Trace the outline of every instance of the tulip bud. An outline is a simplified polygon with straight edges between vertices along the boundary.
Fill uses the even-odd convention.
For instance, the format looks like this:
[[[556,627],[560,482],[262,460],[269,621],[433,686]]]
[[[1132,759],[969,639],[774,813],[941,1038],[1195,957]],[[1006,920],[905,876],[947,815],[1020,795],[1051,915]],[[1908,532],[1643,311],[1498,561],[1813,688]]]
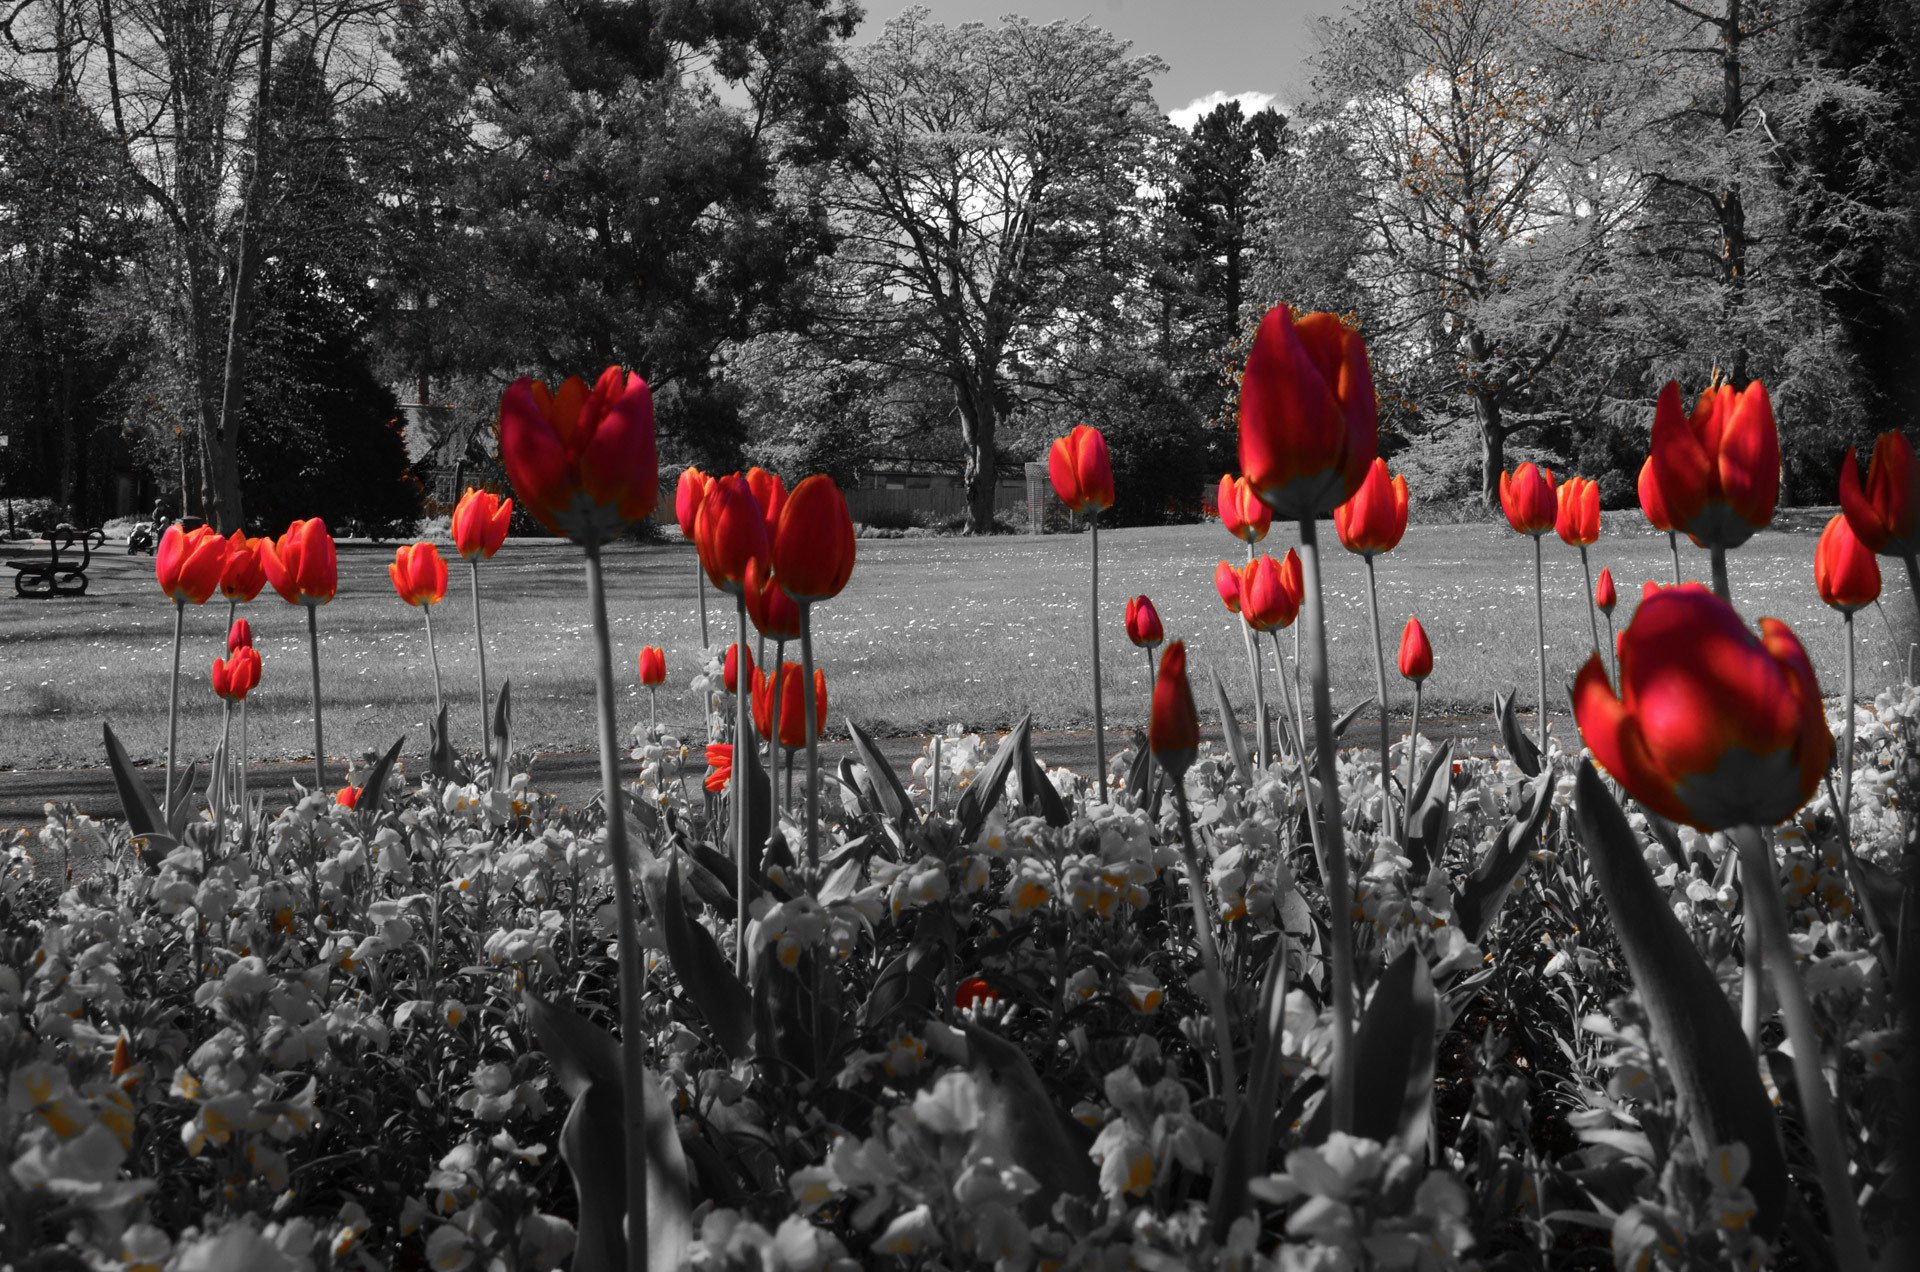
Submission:
[[[397,548],[395,560],[388,566],[390,578],[398,596],[409,605],[425,607],[437,603],[444,598],[448,581],[448,566],[434,543],[423,541]]]
[[[231,548],[229,541],[212,528],[204,525],[188,532],[176,523],[168,526],[156,551],[156,577],[163,591],[177,603],[202,604],[220,587]]]
[[[235,620],[230,628],[227,640],[227,648],[230,653],[242,647],[252,647],[254,643],[250,625],[247,619],[243,617]]]
[[[1881,590],[1881,574],[1875,555],[1857,537],[1845,513],[1834,516],[1828,523],[1817,542],[1814,565],[1816,586],[1823,602],[1845,614],[1849,614],[1875,601]]]
[[[1638,477],[1637,492],[1644,515],[1655,530],[1665,533],[1673,532],[1675,528],[1660,490],[1651,455],[1643,463]]]
[[[249,537],[242,530],[235,530],[228,540],[229,552],[221,577],[220,592],[228,600],[241,603],[251,602],[265,584],[266,578],[262,552],[266,540]]]
[[[268,581],[287,603],[316,606],[330,602],[337,590],[338,580],[335,544],[320,518],[293,521],[278,540],[262,542],[262,557]]]
[[[1261,321],[1243,375],[1239,408],[1239,458],[1244,477],[1276,514],[1292,520],[1311,520],[1334,509],[1356,493],[1377,450],[1378,434],[1375,394],[1364,341],[1332,313],[1310,313],[1296,321],[1287,305],[1272,308]]]
[[[1407,525],[1409,505],[1408,487],[1404,475],[1389,476],[1385,459],[1375,457],[1368,467],[1366,476],[1353,496],[1334,510],[1333,518],[1338,536],[1348,550],[1368,558],[1392,550],[1402,539]]]
[[[1843,512],[1855,537],[1868,549],[1877,554],[1906,557],[1920,553],[1920,467],[1904,434],[1889,430],[1878,437],[1872,454],[1865,489],[1860,486],[1855,447],[1848,450],[1839,478],[1839,495]]]
[[[340,788],[336,794],[335,799],[336,805],[349,809],[355,809],[361,793],[358,787],[348,785]]]
[[[723,681],[728,694],[737,694],[739,681],[737,664],[741,646],[736,642],[728,646],[724,655],[723,670]],[[752,652],[749,648],[745,653],[746,667],[751,687],[751,678],[755,670]]]
[[[676,519],[683,535],[689,541],[693,540],[699,509],[706,495],[712,488],[715,480],[696,467],[690,466],[681,472],[677,482],[675,503]]]
[[[1398,654],[1398,668],[1403,678],[1419,683],[1431,674],[1433,667],[1433,653],[1427,637],[1416,617],[1410,617],[1403,631]]]
[[[468,487],[458,503],[451,520],[451,530],[458,556],[467,561],[490,560],[502,546],[510,528],[513,505],[511,498],[503,500],[490,491]]]
[[[770,640],[783,641],[798,640],[801,634],[801,614],[797,602],[785,591],[768,563],[757,559],[749,563],[745,583],[745,597],[748,614],[760,634]]]
[[[1130,640],[1136,647],[1153,648],[1164,641],[1164,631],[1162,623],[1150,599],[1143,595],[1130,598],[1126,604],[1125,615],[1125,629]]]
[[[1618,598],[1610,567],[1603,567],[1595,585],[1594,600],[1596,607],[1610,616],[1616,605]]]
[[[800,664],[787,661],[778,668],[780,703],[780,745],[789,750],[796,750],[806,745],[804,678]],[[751,706],[755,728],[763,740],[771,740],[774,677],[757,670],[753,673]],[[824,731],[828,708],[824,670],[815,668],[815,688],[816,738]]]
[[[819,473],[803,479],[786,499],[772,546],[774,567],[781,584],[794,600],[809,604],[837,596],[848,583],[856,558],[856,536],[845,498],[831,478]]]
[[[1086,425],[1078,425],[1067,436],[1054,440],[1049,452],[1049,475],[1056,494],[1069,509],[1081,513],[1111,508],[1115,498],[1110,460],[1104,437],[1099,430]]]
[[[1679,387],[1670,380],[1657,399],[1652,435],[1652,461],[1656,484],[1675,528],[1685,531],[1701,547],[1735,548],[1771,522],[1779,494],[1780,455],[1777,429],[1767,391],[1757,380],[1738,392],[1728,384],[1703,391],[1690,416],[1682,414]]]
[[[1254,559],[1240,575],[1240,611],[1250,627],[1259,632],[1283,629],[1296,620],[1302,600],[1302,593],[1292,586],[1282,566],[1269,555],[1263,554]]]
[[[1157,762],[1178,782],[1197,758],[1199,742],[1199,725],[1197,711],[1186,671],[1186,655],[1184,641],[1169,642],[1162,654],[1153,695],[1149,731],[1149,747]]]
[[[1570,546],[1587,546],[1597,541],[1600,531],[1599,486],[1592,480],[1577,476],[1569,479],[1558,488],[1555,529],[1560,538]]]
[[[699,508],[695,537],[701,563],[713,585],[732,595],[743,596],[748,566],[757,560],[765,564],[771,557],[763,510],[743,477],[730,476],[717,480]]]
[[[590,389],[581,377],[569,377],[556,391],[529,377],[515,381],[502,396],[499,415],[500,452],[515,491],[529,512],[547,528],[583,543],[607,542],[652,513],[658,497],[658,470],[652,399],[645,380],[616,366],[607,368]]]
[[[1250,544],[1263,540],[1270,528],[1272,511],[1245,478],[1223,475],[1218,488],[1217,505],[1224,527],[1234,536]]]
[[[1241,572],[1228,561],[1223,559],[1216,568],[1214,578],[1216,589],[1227,609],[1231,612],[1237,614],[1241,613],[1242,584]]]
[[[666,668],[664,650],[659,647],[643,647],[638,653],[638,671],[642,686],[655,687],[665,682]]]
[[[1513,529],[1520,533],[1537,537],[1554,528],[1558,511],[1552,471],[1528,462],[1521,464],[1512,474],[1501,473],[1499,496],[1503,511]]]

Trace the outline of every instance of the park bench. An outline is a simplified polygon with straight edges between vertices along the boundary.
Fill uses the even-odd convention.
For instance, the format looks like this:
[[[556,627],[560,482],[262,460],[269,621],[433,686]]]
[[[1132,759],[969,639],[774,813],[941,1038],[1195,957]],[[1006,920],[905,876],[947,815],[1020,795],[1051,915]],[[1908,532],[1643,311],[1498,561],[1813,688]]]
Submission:
[[[15,571],[15,590],[21,597],[46,597],[84,594],[87,586],[87,571],[93,550],[102,547],[105,541],[104,531],[97,527],[83,529],[62,523],[46,535],[47,555],[9,558],[5,563]],[[79,553],[77,561],[71,553],[77,546]]]

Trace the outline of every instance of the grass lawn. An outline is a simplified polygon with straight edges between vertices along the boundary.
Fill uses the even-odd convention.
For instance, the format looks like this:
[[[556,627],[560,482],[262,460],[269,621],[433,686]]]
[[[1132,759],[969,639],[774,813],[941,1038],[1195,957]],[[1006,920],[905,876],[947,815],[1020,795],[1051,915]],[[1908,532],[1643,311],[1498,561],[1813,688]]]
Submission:
[[[1030,710],[1038,726],[1058,729],[1091,723],[1086,645],[1087,538],[864,540],[848,592],[816,610],[816,655],[828,673],[833,733],[847,714],[881,733],[1006,726]],[[90,594],[76,600],[0,600],[0,767],[89,766],[104,763],[99,724],[109,720],[137,760],[163,759],[172,610],[153,582],[151,557],[128,558],[113,544],[94,566]],[[1412,701],[1391,662],[1405,617],[1417,612],[1436,650],[1424,708],[1431,714],[1485,712],[1496,690],[1517,685],[1524,710],[1536,698],[1531,545],[1501,524],[1413,526],[1400,548],[1378,562],[1393,705],[1403,713]],[[592,675],[581,558],[569,544],[513,540],[482,572],[493,687],[512,679],[517,739],[548,752],[588,750],[593,744]],[[1141,591],[1153,596],[1171,636],[1188,640],[1203,714],[1212,715],[1208,670],[1217,668],[1237,704],[1250,697],[1238,621],[1221,607],[1210,580],[1214,563],[1243,549],[1215,525],[1108,531],[1102,535],[1102,634],[1108,719],[1116,725],[1144,719],[1149,666],[1121,629],[1125,598]],[[433,692],[420,613],[397,600],[385,575],[392,547],[341,545],[341,594],[319,612],[328,750],[337,757],[384,746],[404,730],[424,745]],[[679,543],[609,552],[610,607],[625,725],[646,719],[633,659],[642,644],[664,645],[670,675],[659,697],[663,720],[696,728],[700,705],[686,685],[701,666],[694,552]],[[1818,519],[1801,514],[1813,528],[1760,534],[1731,558],[1732,588],[1746,615],[1784,618],[1801,635],[1830,696],[1841,686],[1843,625],[1816,598],[1810,571]],[[290,759],[311,753],[305,618],[268,591],[245,609],[266,664],[250,717],[254,755]],[[1329,525],[1323,529],[1336,709],[1374,691],[1362,563],[1339,548]],[[1550,695],[1564,712],[1564,688],[1591,647],[1578,554],[1550,536],[1545,540]],[[209,662],[222,649],[224,602],[188,611],[180,730],[182,759],[209,754],[217,739],[220,705],[209,687]],[[456,743],[471,747],[479,727],[466,567],[458,562],[435,624]],[[1886,619],[1869,609],[1859,617],[1860,693],[1866,697],[1900,676],[1916,623],[1903,572],[1889,571]],[[1623,625],[1645,579],[1671,577],[1666,542],[1635,515],[1610,515],[1593,563],[1614,568]],[[728,599],[709,594],[716,645],[731,638],[733,615]],[[1702,578],[1707,556],[1683,543],[1682,568]],[[1283,554],[1295,533],[1278,527],[1262,547]]]

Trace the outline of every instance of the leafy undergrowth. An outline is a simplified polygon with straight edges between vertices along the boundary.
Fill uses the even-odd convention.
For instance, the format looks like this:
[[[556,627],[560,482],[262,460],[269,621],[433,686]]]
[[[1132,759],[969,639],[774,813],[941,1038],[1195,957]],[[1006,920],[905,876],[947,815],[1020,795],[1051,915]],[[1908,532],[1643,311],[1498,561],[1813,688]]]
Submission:
[[[1761,1057],[1779,1143],[1763,1152],[1705,1135],[1678,1097],[1677,1054],[1653,1041],[1647,985],[1636,985],[1573,813],[1574,761],[1555,752],[1543,773],[1422,748],[1411,841],[1377,836],[1378,772],[1357,752],[1339,759],[1357,889],[1352,925],[1364,989],[1353,1132],[1329,1130],[1328,923],[1295,764],[1282,761],[1246,791],[1230,755],[1204,756],[1187,778],[1210,910],[1221,942],[1239,1089],[1223,1092],[1173,805],[1124,754],[1107,805],[1069,771],[1040,772],[1019,730],[996,752],[954,729],[903,777],[849,762],[828,786],[819,866],[789,819],[752,870],[747,977],[735,978],[734,874],[693,747],[640,736],[631,815],[645,898],[647,1063],[659,1084],[655,1240],[695,1267],[1566,1268],[1791,1265],[1819,1259],[1821,1210],[1780,1205],[1782,1182],[1813,1177],[1772,1024]],[[519,779],[462,783],[394,770],[352,810],[317,795],[245,827],[193,821],[177,843],[51,807],[44,830],[13,839],[0,890],[0,1264],[25,1268],[565,1267],[620,1165],[619,1130],[579,1063],[615,1027],[612,890],[597,810],[562,809]],[[1889,1163],[1897,1138],[1890,973],[1881,941],[1854,911],[1827,797],[1774,837],[1800,965],[1822,1028],[1869,1233],[1884,1249],[1896,1224]],[[1741,906],[1728,848],[1633,814],[1634,849],[1728,1004],[1740,997]],[[1854,826],[1860,870],[1891,887],[1912,827],[1920,695],[1907,689],[1861,709]],[[32,868],[104,846],[110,870],[61,889]],[[558,1149],[575,1095],[582,1110],[570,1173]]]

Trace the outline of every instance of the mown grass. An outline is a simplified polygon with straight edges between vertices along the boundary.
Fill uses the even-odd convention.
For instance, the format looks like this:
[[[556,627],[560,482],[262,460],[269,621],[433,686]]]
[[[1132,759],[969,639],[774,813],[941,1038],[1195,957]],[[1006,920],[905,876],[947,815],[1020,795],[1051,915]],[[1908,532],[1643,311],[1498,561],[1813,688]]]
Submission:
[[[833,733],[847,714],[882,733],[1007,726],[1030,710],[1041,728],[1083,727],[1091,722],[1086,602],[1088,538],[1064,536],[864,541],[848,592],[816,610],[816,653],[829,678]],[[163,756],[172,609],[153,584],[151,558],[98,557],[89,596],[71,601],[0,601],[0,766],[90,766],[104,762],[99,724],[109,721],[137,759]],[[1412,699],[1390,665],[1401,625],[1417,612],[1437,652],[1424,709],[1432,714],[1485,712],[1496,690],[1517,686],[1525,710],[1536,698],[1531,545],[1499,523],[1412,527],[1399,549],[1377,562],[1393,707],[1404,713]],[[546,752],[580,751],[593,746],[592,669],[580,555],[566,544],[515,540],[481,570],[492,686],[512,680],[517,738]],[[1100,537],[1104,691],[1111,725],[1143,720],[1149,683],[1146,657],[1126,642],[1120,619],[1129,594],[1152,595],[1171,636],[1188,640],[1203,714],[1212,714],[1207,672],[1217,669],[1237,704],[1249,697],[1241,633],[1212,590],[1212,566],[1241,549],[1215,525],[1105,531]],[[342,545],[340,596],[319,612],[328,751],[356,755],[405,731],[424,742],[433,692],[420,613],[398,602],[384,573],[392,548]],[[693,550],[679,543],[610,552],[610,601],[624,724],[645,721],[646,703],[632,660],[643,643],[665,646],[670,676],[659,697],[663,721],[698,728],[699,702],[687,685],[701,665]],[[1814,528],[1760,534],[1732,557],[1732,586],[1744,613],[1786,619],[1806,642],[1829,695],[1841,686],[1842,623],[1817,600],[1811,578]],[[255,756],[292,759],[312,751],[304,616],[269,592],[247,608],[266,667],[250,713]],[[1362,563],[1339,548],[1323,527],[1336,707],[1374,692]],[[1578,554],[1549,536],[1545,560],[1550,699],[1564,711],[1564,688],[1591,647]],[[208,754],[220,724],[208,670],[225,630],[223,602],[188,612],[180,729],[182,757]],[[471,746],[480,727],[465,566],[455,563],[449,597],[435,614],[455,743]],[[1902,674],[1915,614],[1903,579],[1890,572],[1885,614],[1860,614],[1860,694],[1870,695]],[[1613,567],[1624,625],[1645,579],[1671,577],[1666,542],[1635,516],[1610,516],[1593,565]],[[716,648],[733,633],[731,600],[708,593]],[[1683,544],[1681,561],[1693,578],[1706,574],[1706,555]],[[1282,554],[1296,536],[1279,527],[1261,547]]]

